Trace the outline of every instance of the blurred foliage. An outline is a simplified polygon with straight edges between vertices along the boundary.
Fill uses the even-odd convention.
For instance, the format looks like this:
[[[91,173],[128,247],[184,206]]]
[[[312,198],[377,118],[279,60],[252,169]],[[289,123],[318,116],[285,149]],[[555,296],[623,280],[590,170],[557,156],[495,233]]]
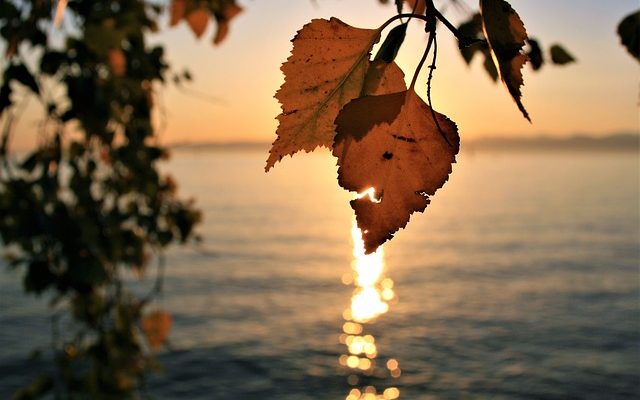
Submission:
[[[171,321],[167,313],[145,311],[161,284],[145,297],[137,296],[125,289],[125,278],[133,274],[144,275],[152,255],[160,257],[163,249],[173,243],[184,243],[195,238],[194,229],[202,217],[192,202],[178,198],[173,178],[158,171],[158,163],[168,158],[168,151],[159,144],[152,120],[156,92],[170,72],[162,46],[148,46],[146,36],[158,29],[158,20],[164,8],[157,2],[137,0],[74,0],[56,3],[49,0],[13,0],[0,2],[0,35],[7,46],[1,71],[0,100],[1,135],[0,148],[0,236],[10,268],[24,270],[24,291],[38,295],[47,293],[58,325],[53,345],[56,373],[41,376],[14,395],[19,399],[37,398],[52,392],[59,398],[123,399],[140,397],[144,373],[154,365],[152,352],[165,342]],[[11,148],[12,137],[16,134],[15,122],[29,97],[36,97],[43,110],[43,120],[38,128],[38,144],[26,154],[16,154]],[[178,0],[173,3],[196,3],[223,24],[239,11],[233,0],[215,0],[188,2]],[[188,71],[171,75],[175,82],[192,79]],[[58,18],[54,27],[54,13]]]
[[[458,30],[462,37],[469,39],[465,44],[460,46],[460,52],[465,62],[470,65],[475,55],[480,54],[483,59],[483,66],[486,72],[493,81],[498,81],[499,75],[492,58],[490,50],[485,39],[482,24],[482,18],[480,13],[475,13],[467,20],[463,22],[458,26]],[[526,40],[528,49],[524,53],[528,58],[529,64],[534,71],[538,71],[545,63],[546,58],[542,47],[538,39],[530,37]],[[554,65],[563,65],[571,62],[575,62],[575,59],[565,48],[558,44],[554,44],[548,50],[550,59]]]
[[[618,24],[617,31],[622,44],[627,50],[636,60],[640,61],[640,10],[638,10],[630,14],[623,18],[623,20]]]

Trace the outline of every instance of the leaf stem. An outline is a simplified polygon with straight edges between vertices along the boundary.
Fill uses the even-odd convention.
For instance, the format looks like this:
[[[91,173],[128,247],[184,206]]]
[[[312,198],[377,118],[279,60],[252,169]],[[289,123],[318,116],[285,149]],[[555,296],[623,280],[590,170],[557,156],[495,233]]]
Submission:
[[[432,62],[428,69],[430,69],[427,82],[427,99],[429,107],[431,110],[432,117],[435,124],[439,132],[448,145],[452,146],[446,134],[441,127],[437,118],[436,113],[433,107],[431,97],[431,90],[432,84],[433,72],[436,68],[437,52],[437,43],[436,32],[435,30],[431,33],[433,36],[433,48],[434,46]]]
[[[427,14],[433,13],[434,14],[430,17],[426,15],[411,13],[402,13],[394,16],[389,19],[378,28],[379,33],[380,32],[393,22],[406,17],[410,19],[405,23],[408,23],[413,18],[428,22],[434,17],[443,23],[447,28],[458,40],[461,46],[465,47],[476,42],[486,42],[486,40],[481,40],[469,38],[462,35],[455,26],[434,7],[427,10]]]
[[[380,33],[382,31],[389,25],[393,22],[399,19],[407,17],[408,18],[414,18],[422,20],[426,22],[428,21],[427,17],[424,15],[420,14],[406,13],[401,13],[403,14],[398,14],[390,18],[377,29]]]
[[[451,32],[459,41],[464,41],[466,38],[463,37],[455,26],[449,21],[435,8],[433,8],[432,11],[437,19],[441,21]]]
[[[409,89],[412,90],[414,89],[419,73],[423,66],[429,53],[435,39],[435,36],[432,32],[429,36],[427,45],[422,57],[414,73]]]

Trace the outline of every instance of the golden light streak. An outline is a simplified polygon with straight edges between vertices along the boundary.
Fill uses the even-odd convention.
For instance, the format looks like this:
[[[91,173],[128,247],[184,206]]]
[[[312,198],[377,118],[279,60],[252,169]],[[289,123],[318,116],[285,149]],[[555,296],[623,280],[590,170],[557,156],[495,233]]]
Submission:
[[[374,336],[366,333],[367,324],[389,311],[389,302],[395,299],[394,284],[393,280],[384,276],[385,267],[383,246],[377,249],[375,253],[366,255],[361,231],[354,220],[352,230],[353,248],[352,274],[345,274],[341,279],[344,284],[355,286],[349,308],[343,312],[344,323],[342,328],[343,332],[339,338],[340,343],[345,345],[347,349],[347,354],[340,355],[339,364],[354,371],[348,376],[348,381],[351,386],[357,385],[359,381],[358,375],[379,375],[375,371],[377,367],[375,360],[378,355],[378,347]],[[353,387],[345,398],[349,400],[391,400],[399,398],[400,392],[398,388],[392,387],[387,388],[379,394],[374,386],[367,386],[359,389]],[[391,359],[382,365],[384,373],[393,378],[399,377],[401,373],[396,359]],[[372,201],[377,202],[373,188],[358,195],[358,199],[367,196]]]
[[[384,271],[384,253],[382,245],[373,253],[369,254],[365,254],[364,243],[362,239],[362,234],[355,221],[352,228],[352,237],[354,244],[352,268],[354,271],[354,281],[357,287],[352,298],[351,305],[351,316],[354,321],[359,322],[366,322],[375,318],[388,311],[388,304],[383,298],[383,294],[379,282]],[[384,288],[391,290],[392,285],[390,278],[385,278],[384,281],[387,286],[391,286]],[[389,300],[394,297],[386,292],[386,296]]]

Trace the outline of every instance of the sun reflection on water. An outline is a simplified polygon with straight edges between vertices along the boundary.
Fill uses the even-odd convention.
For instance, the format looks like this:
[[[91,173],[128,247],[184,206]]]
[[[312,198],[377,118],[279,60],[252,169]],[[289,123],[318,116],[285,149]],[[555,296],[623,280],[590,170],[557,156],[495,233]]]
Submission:
[[[399,388],[392,386],[379,390],[371,384],[374,378],[386,377],[392,379],[396,379],[400,377],[401,372],[398,361],[392,358],[385,363],[377,364],[378,350],[375,337],[367,332],[367,325],[389,311],[389,303],[396,298],[393,280],[384,275],[385,266],[383,247],[379,247],[375,253],[366,255],[361,232],[354,220],[352,235],[354,246],[352,266],[352,273],[343,276],[343,283],[355,286],[351,300],[351,305],[343,314],[345,321],[343,325],[343,333],[339,336],[340,343],[346,345],[346,353],[340,356],[339,363],[349,370],[348,382],[352,387],[345,400],[354,400],[397,399],[400,395]]]

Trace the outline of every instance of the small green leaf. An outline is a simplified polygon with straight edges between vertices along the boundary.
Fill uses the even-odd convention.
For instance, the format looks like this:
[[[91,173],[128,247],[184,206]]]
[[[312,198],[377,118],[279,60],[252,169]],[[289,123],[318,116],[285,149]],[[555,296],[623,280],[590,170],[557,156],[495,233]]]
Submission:
[[[390,64],[395,59],[400,48],[404,41],[406,34],[408,24],[401,24],[391,29],[391,30],[385,39],[380,48],[374,59],[376,60],[381,59]]]
[[[617,31],[623,45],[627,50],[636,60],[640,61],[640,10],[639,10],[625,17],[618,26]]]
[[[561,46],[557,44],[553,44],[550,49],[550,54],[552,62],[557,65],[563,65],[574,62],[576,61],[574,57],[569,53]]]

